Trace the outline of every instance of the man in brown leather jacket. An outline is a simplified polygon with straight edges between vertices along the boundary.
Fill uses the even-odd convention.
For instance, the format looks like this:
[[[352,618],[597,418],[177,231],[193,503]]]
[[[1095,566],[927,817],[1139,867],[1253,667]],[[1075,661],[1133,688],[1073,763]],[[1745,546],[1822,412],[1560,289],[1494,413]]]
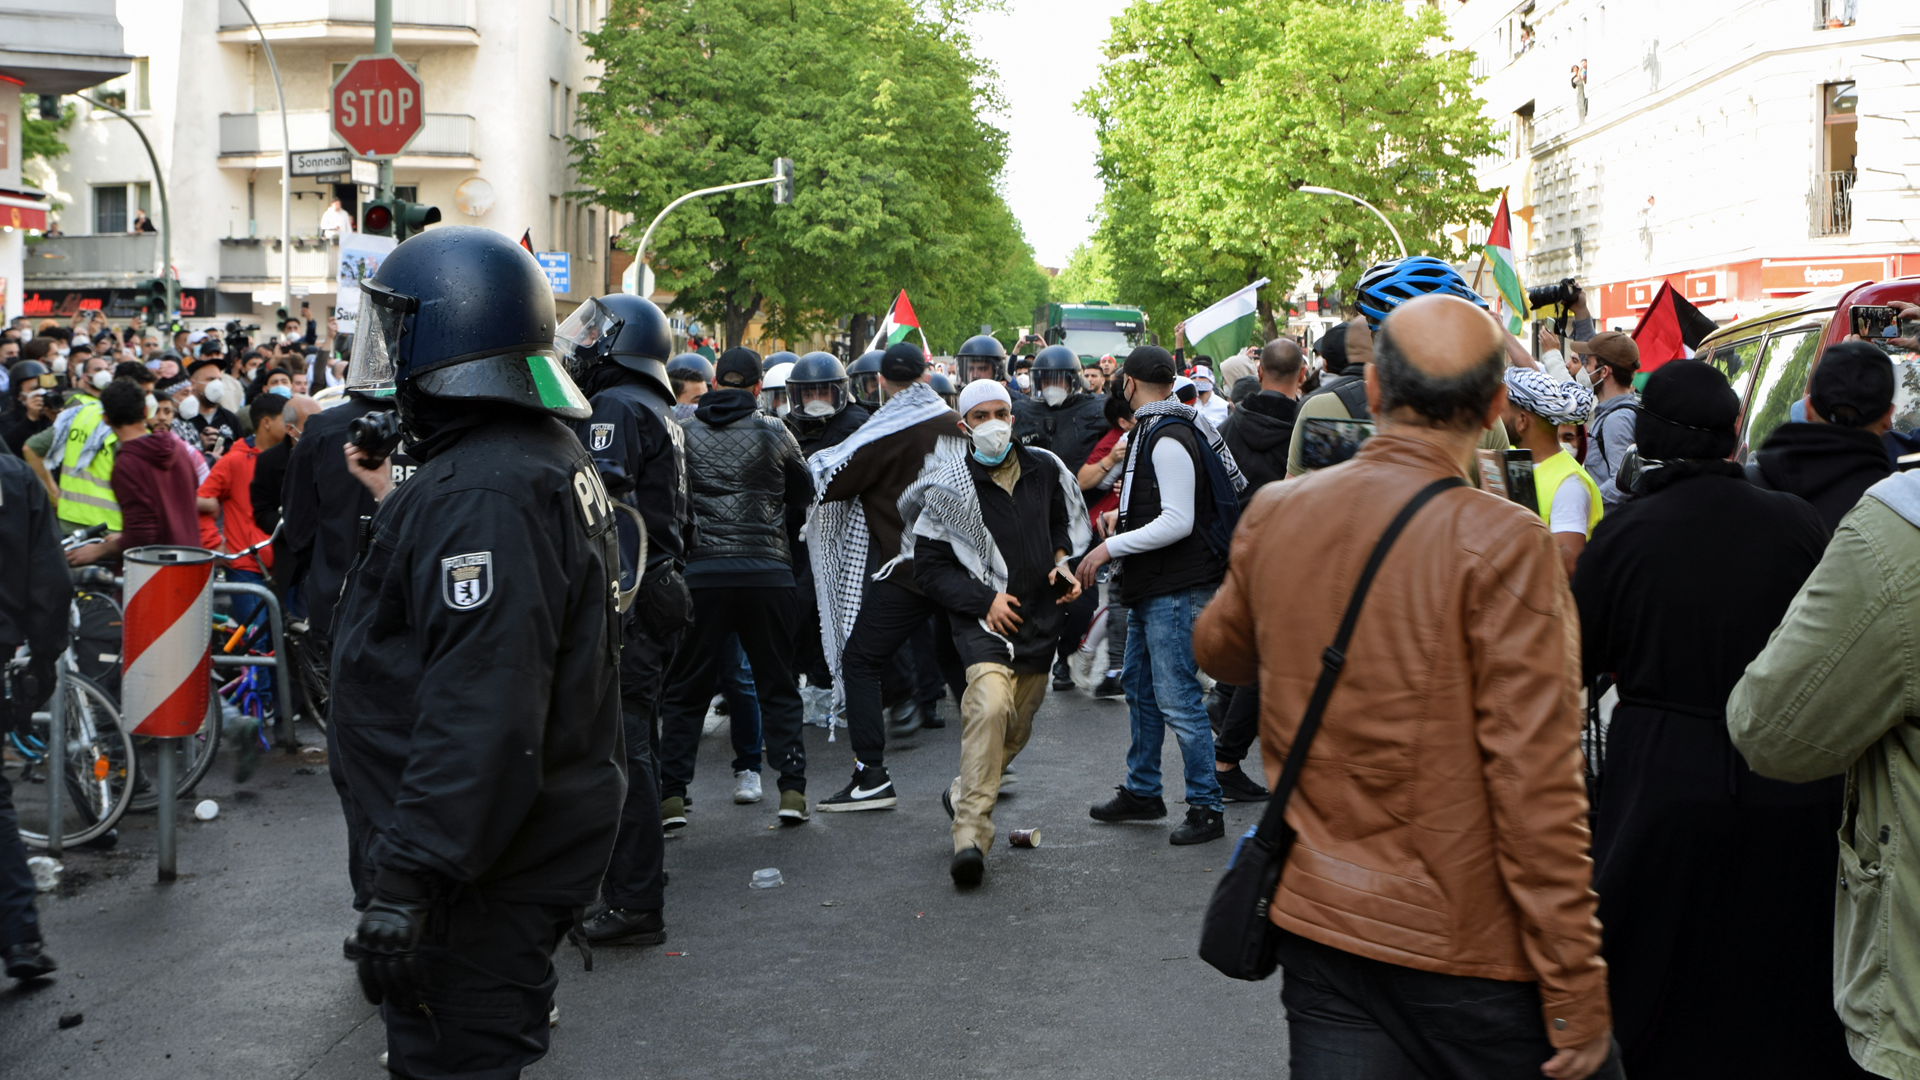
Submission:
[[[1294,1076],[1362,1075],[1377,1079],[1618,1076],[1594,895],[1578,739],[1581,726],[1579,624],[1554,544],[1539,517],[1500,497],[1465,488],[1443,493],[1413,518],[1375,578],[1286,818],[1298,834],[1270,912],[1279,929]],[[1403,303],[1383,324],[1365,386],[1380,432],[1349,462],[1261,490],[1238,524],[1226,580],[1194,628],[1194,654],[1205,671],[1228,683],[1262,685],[1261,742],[1269,780],[1277,777],[1345,607],[1374,542],[1413,495],[1436,479],[1465,472],[1478,436],[1502,417],[1506,335],[1484,311],[1453,297],[1427,296]]]

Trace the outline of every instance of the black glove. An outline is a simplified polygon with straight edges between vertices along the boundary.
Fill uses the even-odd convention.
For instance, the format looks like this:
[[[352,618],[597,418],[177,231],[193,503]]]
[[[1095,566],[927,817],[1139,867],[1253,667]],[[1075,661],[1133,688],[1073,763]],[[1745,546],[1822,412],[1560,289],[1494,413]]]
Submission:
[[[425,985],[425,966],[417,954],[435,892],[425,878],[384,867],[377,871],[373,900],[361,916],[356,935],[362,954],[356,965],[363,992],[370,1002],[376,1004],[389,1000],[401,1007],[412,1005]]]

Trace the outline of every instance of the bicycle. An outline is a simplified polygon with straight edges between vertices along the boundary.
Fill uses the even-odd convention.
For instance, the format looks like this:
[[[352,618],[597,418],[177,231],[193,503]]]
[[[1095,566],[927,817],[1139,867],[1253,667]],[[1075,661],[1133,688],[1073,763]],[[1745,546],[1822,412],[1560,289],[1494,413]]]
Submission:
[[[65,675],[65,797],[62,801],[61,839],[63,847],[82,845],[105,836],[131,807],[130,791],[137,779],[138,764],[132,738],[124,731],[112,697],[94,681],[70,672]],[[48,801],[44,794],[31,795],[26,792],[49,781],[51,761],[48,746],[52,725],[52,712],[34,711],[29,730],[8,732],[0,757],[7,780],[15,789],[14,801],[21,839],[30,847],[43,850],[49,846]],[[24,657],[9,662],[24,667]]]

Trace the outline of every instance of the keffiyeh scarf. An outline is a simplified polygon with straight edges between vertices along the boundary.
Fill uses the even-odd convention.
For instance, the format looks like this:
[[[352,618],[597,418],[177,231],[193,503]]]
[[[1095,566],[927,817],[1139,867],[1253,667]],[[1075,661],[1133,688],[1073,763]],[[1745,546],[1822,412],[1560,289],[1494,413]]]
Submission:
[[[1173,398],[1145,404],[1134,411],[1135,427],[1128,437],[1129,444],[1121,487],[1121,512],[1123,516],[1130,501],[1131,486],[1140,448],[1148,445],[1150,433],[1161,416],[1182,417],[1194,423],[1207,440],[1210,447],[1218,458],[1231,481],[1236,494],[1245,489],[1247,482],[1231,452],[1213,424],[1196,409]]]
[[[883,438],[948,413],[949,406],[928,384],[917,383],[890,398],[871,418],[842,442],[815,453],[809,461],[817,498],[807,517],[807,540],[810,560],[815,577],[822,645],[828,667],[834,674],[834,701],[837,708],[844,704],[844,682],[840,675],[840,654],[857,618],[863,597],[870,538],[861,497],[857,496],[842,501],[820,501],[832,480],[857,451]],[[943,445],[959,440],[940,440]]]

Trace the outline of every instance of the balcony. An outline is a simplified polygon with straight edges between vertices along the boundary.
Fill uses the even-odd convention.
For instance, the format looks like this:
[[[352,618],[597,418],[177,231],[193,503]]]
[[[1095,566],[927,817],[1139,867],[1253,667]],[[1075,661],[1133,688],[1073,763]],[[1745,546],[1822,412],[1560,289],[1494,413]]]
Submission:
[[[273,43],[325,45],[372,45],[374,0],[252,0],[251,5],[265,35]],[[393,0],[393,40],[396,45],[478,46],[476,0]],[[220,0],[218,40],[224,43],[249,44],[258,39],[238,0]]]
[[[281,271],[281,245],[276,238],[226,238],[221,241],[219,275],[222,282],[278,282]],[[297,281],[332,280],[337,270],[338,246],[319,238],[295,236],[291,264],[291,277]]]
[[[159,265],[159,236],[151,233],[133,234],[112,234],[43,237],[27,245],[24,260],[24,274],[30,287],[108,288],[125,286],[156,275]]]
[[[279,166],[283,149],[281,119],[277,111],[220,115],[220,150],[222,167],[271,168]],[[423,130],[396,163],[404,167],[421,168],[475,169],[479,163],[473,152],[473,117],[462,114],[426,113]],[[331,131],[330,114],[325,110],[289,110],[286,125],[295,151],[321,150],[343,146]]]
[[[1852,206],[1852,193],[1856,176],[1854,170],[1816,173],[1810,199],[1812,211],[1811,234],[1816,237],[1849,235],[1851,228]]]

